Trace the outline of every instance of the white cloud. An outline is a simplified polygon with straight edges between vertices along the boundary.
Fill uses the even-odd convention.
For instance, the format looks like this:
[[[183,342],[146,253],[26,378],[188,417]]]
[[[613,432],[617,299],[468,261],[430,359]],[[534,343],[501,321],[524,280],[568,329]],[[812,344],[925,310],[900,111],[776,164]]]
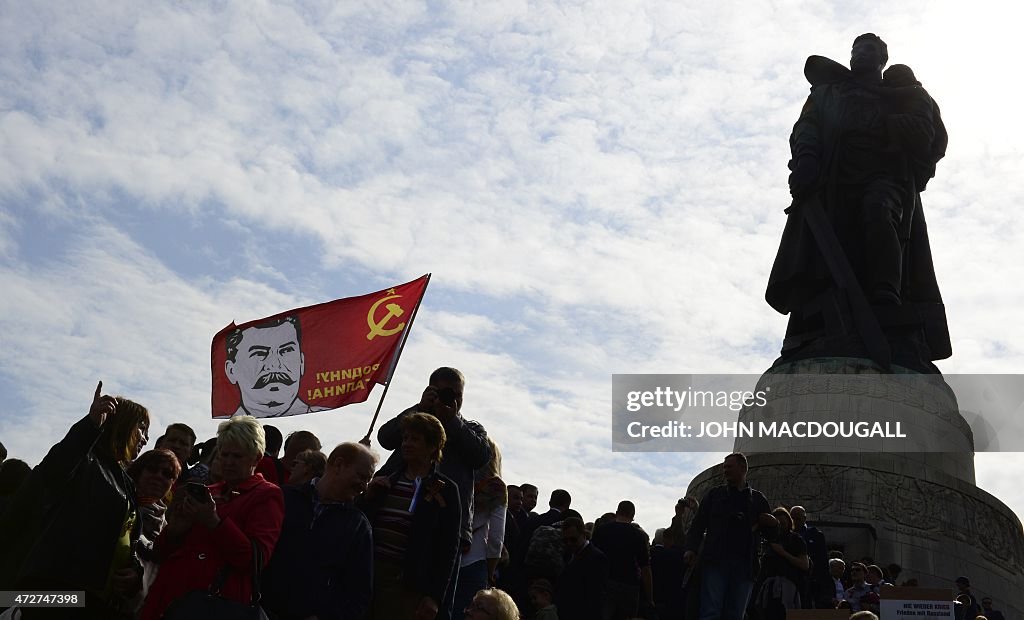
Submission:
[[[873,29],[889,41],[892,61],[910,63],[941,105],[952,138],[949,155],[924,198],[939,277],[948,308],[956,355],[942,369],[966,372],[1014,372],[1024,367],[1018,322],[1020,262],[1021,129],[1016,126],[1012,11],[988,15],[953,3],[872,6],[846,3],[688,4],[634,1],[626,3],[534,2],[427,4],[413,2],[179,5],[68,2],[12,4],[0,21],[0,285],[0,324],[9,354],[0,371],[30,408],[22,415],[0,414],[0,433],[30,458],[42,455],[37,442],[79,415],[95,378],[151,406],[161,422],[182,418],[206,429],[209,337],[225,324],[339,296],[362,278],[376,288],[432,271],[435,277],[384,412],[416,399],[429,370],[443,361],[463,368],[471,376],[466,406],[504,443],[510,475],[578,490],[580,506],[597,513],[635,492],[644,522],[662,524],[691,476],[716,457],[610,455],[606,436],[608,375],[616,371],[759,372],[771,365],[786,323],[763,303],[763,291],[784,221],[787,135],[808,89],[800,70],[808,53],[845,59],[853,35]],[[327,438],[359,437],[374,406],[370,404],[280,424],[286,430],[312,424]],[[228,239],[200,229],[178,240],[160,227],[129,233],[126,220],[218,221],[233,232]],[[37,242],[48,231],[36,218],[80,228],[53,248]],[[180,257],[202,246],[206,268],[183,268]],[[1004,500],[1024,513],[1024,497],[1001,485]]]

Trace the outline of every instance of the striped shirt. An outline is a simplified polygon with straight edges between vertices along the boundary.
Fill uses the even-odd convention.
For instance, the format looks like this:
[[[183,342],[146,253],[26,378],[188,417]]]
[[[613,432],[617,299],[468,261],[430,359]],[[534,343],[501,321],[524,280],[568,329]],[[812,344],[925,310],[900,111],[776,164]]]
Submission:
[[[376,558],[393,563],[403,563],[412,523],[412,513],[410,509],[416,487],[415,482],[400,476],[392,486],[376,516],[373,526],[373,536]]]

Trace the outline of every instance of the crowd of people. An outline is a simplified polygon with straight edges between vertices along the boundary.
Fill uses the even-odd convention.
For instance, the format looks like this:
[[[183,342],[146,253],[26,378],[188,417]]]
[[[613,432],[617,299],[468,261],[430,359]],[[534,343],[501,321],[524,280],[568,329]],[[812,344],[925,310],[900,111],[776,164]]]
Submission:
[[[747,464],[743,454],[730,454],[723,462],[724,483],[699,498],[682,497],[666,527],[650,536],[634,522],[636,507],[628,499],[590,523],[572,507],[572,495],[564,489],[551,490],[547,511],[537,511],[539,487],[504,483],[500,449],[481,424],[461,417],[465,378],[457,369],[442,367],[432,373],[419,401],[380,427],[378,442],[391,455],[381,466],[375,453],[361,443],[343,442],[326,451],[312,431],[298,431],[288,436],[248,415],[237,415],[219,424],[216,437],[201,443],[189,425],[172,423],[147,452],[150,416],[146,408],[125,398],[105,395],[99,383],[89,410],[34,468],[0,450],[0,590],[84,592],[84,608],[22,607],[5,611],[12,618],[78,617],[111,620],[219,617],[210,605],[261,608],[271,620],[443,620],[458,618],[565,620],[786,618],[786,610],[804,608],[848,609],[859,620],[877,615],[883,590],[897,582],[902,569],[894,564],[883,567],[867,558],[854,561],[833,550],[802,507],[774,507],[746,482]],[[957,620],[1004,620],[989,598],[976,599],[967,576],[955,580]]]

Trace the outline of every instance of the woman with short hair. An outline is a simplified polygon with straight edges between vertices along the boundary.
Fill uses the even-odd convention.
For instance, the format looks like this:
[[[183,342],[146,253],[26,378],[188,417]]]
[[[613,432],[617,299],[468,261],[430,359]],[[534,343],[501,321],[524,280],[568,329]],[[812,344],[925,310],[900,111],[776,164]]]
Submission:
[[[400,448],[404,466],[389,476],[380,476],[372,480],[360,506],[373,527],[374,551],[374,589],[369,618],[376,620],[411,619],[434,620],[451,584],[449,580],[458,557],[461,513],[458,489],[454,482],[439,472],[438,467],[446,440],[444,428],[435,416],[423,413],[412,413],[401,418],[402,440]]]
[[[479,591],[474,595],[471,601],[465,609],[465,619],[470,620],[520,620],[520,612],[509,594],[497,588],[487,588]]]
[[[167,515],[168,523],[156,542],[155,550],[161,564],[160,571],[146,599],[141,616],[143,620],[158,620],[174,601],[190,591],[208,589],[220,575],[227,573],[220,591],[222,597],[248,605],[252,598],[254,553],[258,554],[261,567],[266,565],[277,542],[283,519],[283,496],[279,487],[267,481],[254,471],[265,450],[265,437],[259,422],[252,416],[238,415],[220,424],[217,439],[217,457],[222,481],[206,487],[190,483],[177,490]]]
[[[165,500],[181,473],[181,464],[175,454],[167,449],[158,448],[144,453],[129,466],[127,470],[135,485],[141,523],[141,533],[135,547],[136,552],[142,564],[143,570],[142,587],[134,605],[136,609],[140,608],[145,596],[155,579],[158,569],[157,560],[153,549],[156,540],[166,524],[165,516],[167,508]]]
[[[315,478],[319,478],[323,476],[327,465],[327,457],[320,450],[308,449],[299,453],[294,460],[289,478],[288,485],[293,486],[301,486],[307,484]]]

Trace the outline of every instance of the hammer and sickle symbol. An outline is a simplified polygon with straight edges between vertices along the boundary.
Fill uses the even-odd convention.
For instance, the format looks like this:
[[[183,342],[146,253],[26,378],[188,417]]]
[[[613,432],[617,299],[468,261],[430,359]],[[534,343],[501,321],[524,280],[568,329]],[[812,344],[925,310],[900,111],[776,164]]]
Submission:
[[[394,335],[400,332],[405,326],[405,322],[401,322],[396,326],[392,328],[387,328],[388,321],[393,317],[400,317],[404,314],[404,310],[396,303],[390,303],[385,306],[388,312],[381,320],[377,321],[375,317],[378,307],[384,302],[393,299],[401,297],[401,295],[389,295],[378,300],[371,306],[367,316],[367,322],[370,330],[366,337],[368,340],[372,340],[377,336],[385,337]]]

